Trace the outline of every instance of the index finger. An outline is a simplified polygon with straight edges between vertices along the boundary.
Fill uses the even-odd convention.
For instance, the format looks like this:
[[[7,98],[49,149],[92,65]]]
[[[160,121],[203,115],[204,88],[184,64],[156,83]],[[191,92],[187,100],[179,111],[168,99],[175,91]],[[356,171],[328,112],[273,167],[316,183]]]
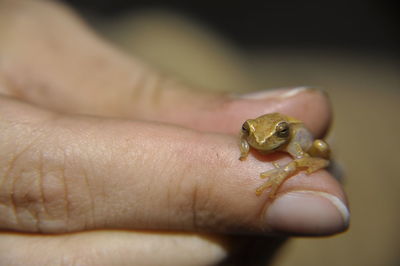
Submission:
[[[255,190],[263,181],[259,179],[259,173],[272,168],[272,164],[251,156],[246,162],[238,161],[239,151],[236,138],[230,135],[205,133],[178,127],[155,123],[135,122],[125,120],[55,114],[2,96],[0,107],[0,178],[0,225],[1,229],[31,232],[57,233],[95,229],[136,229],[202,231],[231,233],[235,232],[282,233],[323,235],[340,232],[347,227],[349,218],[344,193],[340,186],[328,173],[321,171],[309,176],[300,173],[283,184],[276,200],[271,201],[266,193],[259,197],[255,196]]]

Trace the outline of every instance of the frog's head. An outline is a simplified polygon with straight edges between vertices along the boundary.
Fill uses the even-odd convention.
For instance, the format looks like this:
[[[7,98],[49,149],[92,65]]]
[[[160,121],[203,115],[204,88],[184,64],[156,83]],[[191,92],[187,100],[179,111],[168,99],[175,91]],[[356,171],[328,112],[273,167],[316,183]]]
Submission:
[[[272,113],[253,119],[246,120],[242,127],[242,133],[251,147],[264,152],[271,152],[278,149],[289,141],[291,136],[291,127],[288,119],[284,116],[278,113]]]

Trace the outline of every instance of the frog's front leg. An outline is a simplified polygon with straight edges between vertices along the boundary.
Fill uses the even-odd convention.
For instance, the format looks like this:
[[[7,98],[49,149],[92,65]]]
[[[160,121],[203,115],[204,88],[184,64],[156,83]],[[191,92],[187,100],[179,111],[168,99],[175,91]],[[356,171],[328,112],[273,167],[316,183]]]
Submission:
[[[241,134],[239,146],[241,154],[239,160],[244,161],[247,157],[249,153],[250,149],[250,148],[249,144],[245,138],[241,132]]]

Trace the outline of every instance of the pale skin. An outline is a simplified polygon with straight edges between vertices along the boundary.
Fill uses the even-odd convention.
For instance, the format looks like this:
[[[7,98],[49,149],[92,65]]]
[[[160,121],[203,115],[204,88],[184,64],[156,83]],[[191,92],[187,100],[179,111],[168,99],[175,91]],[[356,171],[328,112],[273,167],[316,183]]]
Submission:
[[[290,154],[294,160],[282,166],[274,162],[275,169],[260,173],[260,178],[267,178],[269,179],[256,189],[256,195],[258,196],[262,194],[264,190],[270,188],[269,197],[274,198],[281,184],[288,178],[300,170],[306,170],[307,175],[329,166],[329,155],[330,151],[329,146],[326,142],[320,139],[314,140],[312,135],[300,120],[278,113],[270,113],[254,119],[250,119],[246,120],[242,127],[240,134],[240,149],[241,155],[239,159],[243,161],[247,158],[251,147],[263,154],[269,154],[278,151],[286,152]]]

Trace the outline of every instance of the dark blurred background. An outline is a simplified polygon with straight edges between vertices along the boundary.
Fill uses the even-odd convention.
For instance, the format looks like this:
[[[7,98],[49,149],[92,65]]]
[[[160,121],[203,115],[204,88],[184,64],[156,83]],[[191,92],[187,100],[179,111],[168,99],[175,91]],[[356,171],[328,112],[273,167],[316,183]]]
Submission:
[[[116,0],[112,1],[102,0],[65,0],[77,8],[110,18],[123,15],[126,11],[154,8],[165,9],[181,13],[195,19],[217,31],[240,46],[248,48],[283,47],[330,48],[351,49],[392,53],[397,53],[399,45],[399,33],[397,25],[399,20],[399,11],[395,1],[379,0],[321,1],[314,0],[302,1],[228,1],[178,1],[140,1]]]

